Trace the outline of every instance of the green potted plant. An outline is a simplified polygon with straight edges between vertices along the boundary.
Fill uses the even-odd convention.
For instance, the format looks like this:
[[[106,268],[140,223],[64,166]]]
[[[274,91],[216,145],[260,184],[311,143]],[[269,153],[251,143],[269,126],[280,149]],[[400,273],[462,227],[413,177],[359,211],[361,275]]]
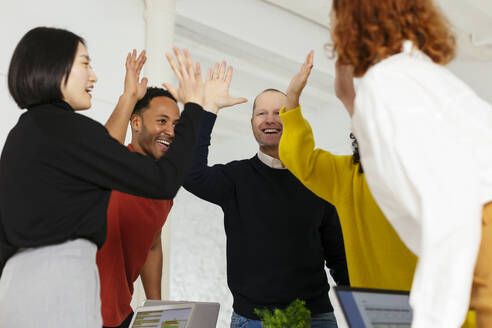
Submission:
[[[297,299],[286,308],[284,310],[276,309],[275,308],[273,312],[267,309],[260,310],[255,308],[255,312],[261,319],[263,328],[310,328],[311,315],[310,311],[305,307],[305,302]]]

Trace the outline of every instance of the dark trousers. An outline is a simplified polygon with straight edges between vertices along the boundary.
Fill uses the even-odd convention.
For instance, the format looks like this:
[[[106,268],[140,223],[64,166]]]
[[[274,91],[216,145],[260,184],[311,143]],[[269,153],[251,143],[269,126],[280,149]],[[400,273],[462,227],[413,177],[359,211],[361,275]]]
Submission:
[[[130,324],[134,313],[132,312],[131,312],[126,319],[122,322],[120,326],[116,327],[108,327],[104,326],[103,328],[128,328]]]

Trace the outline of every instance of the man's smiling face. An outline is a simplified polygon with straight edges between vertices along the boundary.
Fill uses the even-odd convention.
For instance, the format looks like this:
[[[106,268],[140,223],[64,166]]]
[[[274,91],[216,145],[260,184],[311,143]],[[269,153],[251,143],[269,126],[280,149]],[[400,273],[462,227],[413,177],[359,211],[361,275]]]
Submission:
[[[282,135],[283,128],[283,124],[279,114],[282,107],[285,106],[287,100],[285,95],[276,91],[265,91],[256,98],[251,121],[252,129],[254,136],[261,148],[277,149]]]
[[[169,97],[163,96],[159,96],[152,99],[147,108],[143,109],[141,113],[135,114],[132,118],[132,132],[134,136],[132,143],[135,149],[138,149],[146,155],[158,159],[165,154],[174,139],[174,128],[178,121],[180,116],[179,109],[175,101]]]

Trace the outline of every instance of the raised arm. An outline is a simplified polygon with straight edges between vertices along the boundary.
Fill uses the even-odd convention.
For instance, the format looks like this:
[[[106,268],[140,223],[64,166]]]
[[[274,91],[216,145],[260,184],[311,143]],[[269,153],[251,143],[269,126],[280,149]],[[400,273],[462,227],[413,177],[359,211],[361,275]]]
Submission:
[[[48,150],[42,154],[42,158],[46,159],[46,165],[54,165],[71,174],[103,188],[112,189],[144,197],[168,199],[173,198],[183,182],[191,164],[192,152],[194,148],[203,111],[202,106],[204,100],[203,85],[199,72],[194,72],[192,60],[186,51],[186,65],[180,53],[177,49],[176,54],[180,62],[179,90],[180,98],[185,104],[180,120],[175,129],[175,138],[166,155],[156,161],[151,158],[132,152],[109,136],[105,128],[92,120],[79,114],[65,115],[70,121],[65,124],[59,124],[58,128],[45,131],[47,135],[59,134],[47,146]]]
[[[308,54],[305,61],[302,65],[299,71],[292,79],[288,87],[286,92],[287,100],[285,111],[288,111],[299,107],[299,99],[310,75],[313,65],[314,52],[312,49]]]
[[[337,60],[335,64],[335,94],[343,104],[349,115],[352,116],[354,112],[354,107],[355,93],[353,71],[353,67],[349,65],[343,65]]]
[[[195,147],[193,164],[184,186],[190,192],[203,199],[220,205],[231,193],[233,186],[233,181],[227,176],[226,169],[226,165],[220,165],[208,166],[208,149],[213,128],[219,110],[223,108],[246,102],[246,98],[233,98],[229,96],[229,89],[232,77],[232,67],[226,68],[226,62],[220,64],[216,63],[213,69],[208,69],[205,87],[205,106],[210,112],[205,113],[201,125],[196,148]]]
[[[351,175],[354,171],[352,156],[336,156],[326,151],[319,149],[314,149],[315,145],[311,128],[308,122],[303,118],[299,103],[299,99],[311,71],[314,53],[311,51],[308,55],[300,70],[292,79],[287,90],[287,106],[281,110],[280,116],[283,122],[283,132],[279,148],[279,154],[282,162],[306,187],[325,200],[335,204],[337,199],[351,193],[345,188],[351,188]]]
[[[143,78],[139,82],[139,76],[146,59],[145,51],[142,51],[138,57],[136,55],[136,50],[134,50],[126,56],[126,72],[123,95],[120,96],[118,103],[105,125],[110,135],[121,143],[124,144],[128,126],[135,104],[145,95],[147,84],[147,78]]]
[[[66,122],[66,126],[54,131],[46,131],[50,136],[51,142],[46,145],[46,150],[40,155],[39,160],[47,166],[53,166],[73,176],[102,188],[116,190],[126,193],[149,198],[169,199],[173,198],[182,184],[192,160],[192,151],[194,147],[203,111],[202,107],[193,103],[187,103],[175,130],[175,139],[165,156],[156,161],[151,158],[131,151],[111,137],[103,126],[85,117],[73,125],[74,121]],[[67,129],[62,133],[58,132]]]

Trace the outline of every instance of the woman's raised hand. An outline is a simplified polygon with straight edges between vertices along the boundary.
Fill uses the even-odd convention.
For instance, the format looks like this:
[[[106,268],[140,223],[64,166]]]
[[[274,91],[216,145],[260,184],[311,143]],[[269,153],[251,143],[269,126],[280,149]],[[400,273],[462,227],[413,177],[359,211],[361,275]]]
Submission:
[[[200,65],[197,61],[195,69],[189,53],[187,49],[183,49],[184,59],[179,48],[175,47],[173,49],[177,60],[177,64],[171,54],[166,53],[166,57],[178,80],[178,89],[167,83],[161,84],[180,102],[184,104],[190,102],[196,103],[203,107],[204,105],[204,84],[201,77],[201,72]]]
[[[286,109],[287,111],[296,108],[299,104],[299,99],[302,92],[307,83],[307,81],[313,67],[313,62],[314,52],[312,49],[308,54],[298,73],[293,77],[287,89],[286,94],[287,98]]]

